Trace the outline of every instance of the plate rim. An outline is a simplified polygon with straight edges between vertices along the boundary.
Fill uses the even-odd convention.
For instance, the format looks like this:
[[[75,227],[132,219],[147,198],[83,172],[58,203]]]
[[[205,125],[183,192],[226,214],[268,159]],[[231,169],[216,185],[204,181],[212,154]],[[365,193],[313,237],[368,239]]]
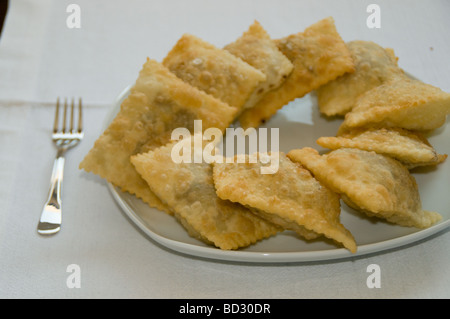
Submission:
[[[222,260],[240,262],[275,263],[305,262],[344,259],[352,258],[374,253],[380,253],[416,242],[431,236],[445,229],[450,226],[450,219],[438,223],[428,228],[409,234],[375,243],[359,245],[357,253],[352,253],[344,248],[338,248],[326,250],[295,252],[261,252],[234,250],[222,250],[214,247],[200,246],[179,241],[165,237],[153,231],[147,226],[145,222],[127,203],[121,196],[121,191],[117,189],[113,184],[107,182],[107,186],[113,197],[131,221],[148,236],[155,241],[170,249],[181,253],[209,259]]]

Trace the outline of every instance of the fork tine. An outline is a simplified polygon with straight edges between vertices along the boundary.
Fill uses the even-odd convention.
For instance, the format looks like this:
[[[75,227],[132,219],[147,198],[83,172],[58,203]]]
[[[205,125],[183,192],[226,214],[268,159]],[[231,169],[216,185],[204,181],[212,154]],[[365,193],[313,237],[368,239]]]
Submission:
[[[65,133],[66,133],[66,127],[67,111],[67,98],[65,98],[64,101],[64,106],[63,119],[63,123],[62,132]]]
[[[59,115],[60,102],[60,98],[58,97],[57,99],[55,115],[53,131],[55,133],[57,133],[58,129]]]
[[[68,132],[73,133],[74,116],[74,98],[71,99],[71,100],[70,121],[70,131]]]
[[[78,127],[78,133],[81,133],[82,131],[82,100],[83,99],[79,98],[79,106]]]

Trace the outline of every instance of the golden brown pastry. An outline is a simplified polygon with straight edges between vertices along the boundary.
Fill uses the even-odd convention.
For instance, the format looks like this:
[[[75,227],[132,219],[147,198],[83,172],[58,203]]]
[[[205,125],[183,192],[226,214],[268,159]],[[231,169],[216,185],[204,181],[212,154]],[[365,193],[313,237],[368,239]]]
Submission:
[[[264,122],[270,119],[278,110],[288,103],[297,98],[301,97],[343,74],[354,71],[354,63],[349,50],[340,36],[335,27],[333,18],[329,17],[318,22],[310,26],[303,32],[291,35],[275,41],[278,47],[294,65],[293,71],[282,85],[278,88],[269,92],[253,107],[243,112],[239,118],[240,122],[243,128],[253,127],[257,127]]]
[[[347,73],[328,83],[317,89],[317,96],[320,112],[328,116],[344,115],[354,107],[359,96],[371,89],[380,85],[395,76],[404,73],[397,65],[397,58],[392,49],[386,49],[371,41],[362,41],[358,40],[347,43],[353,59],[355,63],[355,71],[351,73]]]
[[[286,229],[293,230],[306,239],[313,239],[323,235],[341,244],[352,252],[356,252],[356,244],[352,235],[339,221],[340,211],[340,197],[319,182],[303,167],[289,160],[283,153],[279,153],[279,170],[274,174],[261,174],[261,161],[252,164],[248,158],[244,163],[240,163],[236,160],[232,163],[214,163],[214,181],[217,193],[220,198],[239,203],[248,207],[257,215]]]
[[[346,114],[345,119],[338,132],[339,135],[351,129],[359,127],[397,127],[410,130],[425,131],[436,129],[444,124],[447,116],[450,112],[450,94],[445,92],[438,88],[428,84],[402,76],[394,79],[368,91],[360,97],[352,111]]]
[[[98,175],[127,192],[134,194],[152,206],[170,213],[169,208],[160,201],[151,191],[146,183],[139,175],[131,164],[129,159],[131,155],[147,151],[165,144],[170,141],[172,130],[178,127],[184,127],[192,130],[195,118],[203,120],[203,129],[210,127],[216,127],[225,130],[233,120],[237,110],[207,94],[185,83],[159,63],[153,60],[147,60],[142,69],[136,82],[129,95],[122,104],[120,111],[105,131],[97,140],[92,148],[80,164],[80,168]]]
[[[178,41],[162,62],[167,68],[184,81],[225,102],[232,106],[242,109],[247,101],[258,85],[266,80],[265,74],[243,61],[226,50],[220,49],[205,41],[193,35],[185,34]]]
[[[285,55],[280,51],[275,43],[257,20],[249,28],[240,38],[224,47],[224,49],[228,51],[262,72],[266,75],[266,80],[259,84],[245,104],[243,108],[250,108],[256,104],[266,93],[279,87],[285,80],[293,70],[293,65]]]
[[[417,185],[415,179],[401,163],[389,157],[373,152],[350,148],[342,148],[321,156],[317,151],[311,148],[304,148],[297,150],[293,150],[288,153],[289,158],[304,165],[321,182],[340,194],[347,205],[368,215],[378,217],[399,225],[423,228],[429,227],[442,218],[438,213],[423,210]]]
[[[436,165],[443,162],[448,156],[439,154],[421,134],[397,128],[380,128],[382,129],[353,130],[341,136],[335,137],[320,137],[316,143],[323,147],[334,150],[341,148],[355,148],[368,151],[372,151],[389,156],[398,160],[404,164],[409,169],[421,166]]]
[[[258,241],[276,234],[281,228],[256,216],[246,208],[238,204],[218,198],[214,188],[211,164],[204,163],[174,163],[171,157],[172,149],[175,143],[171,143],[149,152],[133,156],[131,160],[137,170],[147,182],[153,192],[167,205],[171,208],[175,215],[191,236],[225,250],[236,249],[245,247]]]

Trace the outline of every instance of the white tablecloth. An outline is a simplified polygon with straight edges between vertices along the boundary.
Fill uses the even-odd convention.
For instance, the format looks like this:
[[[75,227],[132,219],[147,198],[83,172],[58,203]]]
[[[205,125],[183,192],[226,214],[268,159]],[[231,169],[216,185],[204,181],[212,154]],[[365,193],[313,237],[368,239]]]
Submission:
[[[265,1],[236,0],[220,1],[194,0],[187,1],[103,0],[12,0],[0,41],[0,297],[5,298],[450,298],[450,233],[446,230],[424,240],[392,250],[343,260],[271,265],[212,261],[176,253],[152,241],[129,220],[114,201],[103,180],[78,170],[78,165],[101,132],[101,125],[116,96],[128,85],[133,83],[146,57],[161,60],[183,33],[192,33],[218,46],[233,42],[256,18],[276,38],[304,30],[309,25],[328,16],[333,16],[338,30],[345,41],[358,39],[374,41],[385,47],[394,48],[402,67],[424,81],[450,92],[450,65],[449,61],[450,3],[446,1],[376,1],[381,10],[381,28],[368,29],[366,7],[374,1],[301,1],[295,0]],[[63,229],[56,236],[43,238],[36,233],[36,225],[46,196],[55,150],[49,137],[56,96],[82,96],[85,103],[85,140],[67,155],[63,199],[65,212]],[[71,3],[77,3],[81,10],[81,28],[68,29],[66,8]],[[366,283],[369,264],[379,264],[381,272],[381,287],[369,289]],[[81,288],[70,288],[67,282],[71,273],[70,265],[79,265]]]

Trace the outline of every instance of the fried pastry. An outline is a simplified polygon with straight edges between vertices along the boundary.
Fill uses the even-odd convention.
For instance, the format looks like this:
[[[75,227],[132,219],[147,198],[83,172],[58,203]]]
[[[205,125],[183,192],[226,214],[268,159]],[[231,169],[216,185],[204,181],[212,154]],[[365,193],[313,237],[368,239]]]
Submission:
[[[195,36],[188,34],[184,34],[164,59],[163,64],[177,76],[186,82],[241,110],[258,85],[266,80],[266,75],[259,70],[246,63],[226,50],[220,49],[205,41]]]
[[[171,154],[174,143],[170,143],[164,146],[149,152],[132,156],[131,161],[137,170],[147,182],[153,192],[166,204],[173,210],[175,216],[186,229],[191,236],[225,250],[237,249],[245,247],[258,241],[276,234],[281,228],[256,216],[246,208],[238,204],[218,198],[214,188],[211,164],[203,163],[176,163],[172,161]]]
[[[347,73],[328,83],[317,89],[317,99],[319,107],[321,113],[329,116],[344,115],[354,107],[359,96],[371,89],[380,85],[398,74],[403,74],[403,70],[398,67],[397,61],[398,59],[391,48],[384,48],[373,42],[356,40],[346,44],[350,51],[355,64],[355,71],[351,73]]]
[[[340,194],[347,205],[368,215],[385,219],[389,222],[405,226],[424,228],[430,227],[442,218],[438,213],[423,210],[417,185],[415,179],[401,163],[389,157],[372,152],[351,148],[342,148],[321,156],[317,151],[311,148],[304,148],[297,150],[293,150],[288,153],[289,158],[304,165],[316,178],[331,189]]]
[[[240,38],[224,47],[224,49],[241,59],[262,72],[266,75],[266,80],[258,85],[250,97],[245,104],[243,108],[250,108],[254,105],[268,92],[279,87],[285,80],[293,70],[293,66],[289,59],[280,51],[274,42],[258,21],[255,21],[249,28]]]
[[[327,83],[348,72],[354,72],[354,63],[349,50],[340,36],[335,27],[333,18],[329,17],[318,22],[310,26],[304,31],[275,41],[278,47],[281,51],[294,64],[294,69],[288,77],[279,88],[269,92],[253,107],[245,111],[238,117],[242,127],[246,128],[251,127],[257,127],[264,122],[268,120],[281,108],[288,103],[297,98],[301,97]]]
[[[239,203],[248,207],[257,215],[283,227],[294,231],[306,239],[313,239],[323,235],[339,243],[352,252],[356,252],[356,244],[352,235],[340,222],[340,200],[339,196],[320,183],[305,169],[300,165],[289,160],[284,153],[279,153],[279,170],[274,174],[260,174],[261,160],[251,164],[249,160],[240,162],[236,160],[232,163],[214,163],[213,175],[217,194],[220,198]]]
[[[97,140],[92,148],[80,164],[80,168],[98,175],[122,190],[135,195],[143,200],[153,207],[169,212],[169,208],[160,201],[149,188],[147,184],[139,175],[131,164],[129,159],[131,155],[147,151],[165,144],[170,141],[172,130],[178,127],[184,127],[192,130],[196,119],[203,119],[203,129],[210,127],[216,127],[225,130],[233,120],[237,111],[236,109],[193,87],[179,79],[159,63],[153,60],[147,60],[142,69],[136,82],[129,95],[124,101],[118,114],[104,132]]]
[[[334,150],[341,148],[355,148],[368,151],[373,151],[377,153],[386,155],[396,159],[401,162],[409,169],[421,166],[436,165],[443,162],[448,156],[439,154],[429,143],[426,138],[419,133],[415,133],[403,129],[393,128],[388,129],[382,128],[380,129],[355,130],[338,137],[320,137],[316,143],[323,147]]]
[[[404,77],[398,77],[364,93],[358,100],[352,111],[346,114],[344,121],[339,129],[339,135],[353,128],[362,127],[397,127],[411,130],[424,131],[433,130],[443,125],[446,121],[446,117],[450,112],[450,94],[445,92],[438,88],[420,81]]]

